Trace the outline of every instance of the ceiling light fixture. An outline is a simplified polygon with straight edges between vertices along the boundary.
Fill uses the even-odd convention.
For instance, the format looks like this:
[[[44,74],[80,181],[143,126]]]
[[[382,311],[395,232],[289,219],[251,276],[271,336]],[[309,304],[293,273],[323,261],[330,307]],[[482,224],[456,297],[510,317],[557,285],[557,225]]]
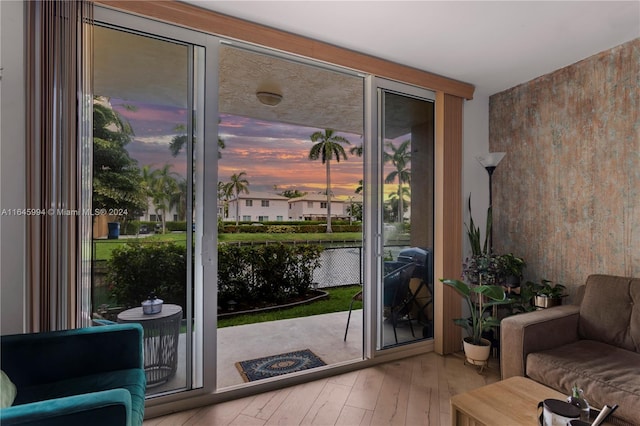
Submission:
[[[280,94],[271,92],[261,91],[257,91],[256,95],[258,99],[262,104],[270,106],[275,106],[279,104],[282,100],[283,96]]]

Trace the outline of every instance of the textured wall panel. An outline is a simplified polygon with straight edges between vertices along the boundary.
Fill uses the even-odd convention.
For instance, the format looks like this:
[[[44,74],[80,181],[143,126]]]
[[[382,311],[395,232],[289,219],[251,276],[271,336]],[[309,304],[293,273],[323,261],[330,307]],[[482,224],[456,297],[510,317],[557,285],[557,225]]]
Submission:
[[[592,273],[606,273],[640,277],[640,113],[639,89],[640,83],[640,38],[572,65],[490,97],[490,150],[508,152],[494,173],[494,248],[496,252],[512,252],[525,258],[528,264],[524,278],[536,281],[544,277],[571,286],[570,294]]]

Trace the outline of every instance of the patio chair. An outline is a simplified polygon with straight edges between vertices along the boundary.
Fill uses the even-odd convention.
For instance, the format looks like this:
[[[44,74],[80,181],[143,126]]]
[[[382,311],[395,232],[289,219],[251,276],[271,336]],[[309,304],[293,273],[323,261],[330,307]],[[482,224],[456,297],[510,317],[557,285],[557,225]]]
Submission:
[[[354,302],[357,301],[362,301],[363,292],[360,290],[353,296],[350,303],[347,322],[343,341],[346,341],[351,314]]]
[[[385,275],[383,278],[383,298],[385,308],[389,308],[396,342],[397,344],[397,335],[396,328],[398,319],[404,315],[409,315],[407,299],[410,293],[409,284],[415,268],[415,263],[393,262],[385,262]],[[352,298],[350,304],[345,332],[343,341],[346,341],[353,305],[357,301],[362,301],[363,291],[359,290]],[[410,320],[409,322],[413,336],[415,336]]]
[[[417,264],[413,263],[407,263],[395,270],[385,276],[383,284],[384,288],[384,294],[383,305],[388,311],[388,317],[392,325],[396,344],[398,343],[397,332],[397,326],[400,319],[406,316],[413,338],[415,335],[411,319],[412,295],[410,288],[410,281]]]

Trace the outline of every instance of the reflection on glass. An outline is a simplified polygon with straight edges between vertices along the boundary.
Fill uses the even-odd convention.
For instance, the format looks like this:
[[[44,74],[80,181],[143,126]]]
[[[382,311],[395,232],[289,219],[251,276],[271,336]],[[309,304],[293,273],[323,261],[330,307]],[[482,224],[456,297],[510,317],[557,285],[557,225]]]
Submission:
[[[382,174],[384,263],[381,287],[381,341],[378,347],[390,347],[433,337],[433,250],[433,146],[434,138],[433,115],[433,103],[388,92],[383,92],[383,144],[382,148],[383,170]]]
[[[97,26],[95,33],[95,75],[93,166],[93,276],[92,301],[94,316],[98,321],[137,322],[144,326],[145,368],[147,372],[147,395],[184,388],[187,384],[187,344],[185,320],[188,316],[187,287],[192,286],[188,248],[192,239],[187,225],[192,202],[188,194],[189,182],[192,178],[188,146],[192,138],[187,136],[188,120],[192,115],[188,106],[188,46],[168,42]],[[141,305],[148,299],[162,299],[161,312],[153,315],[146,314]]]

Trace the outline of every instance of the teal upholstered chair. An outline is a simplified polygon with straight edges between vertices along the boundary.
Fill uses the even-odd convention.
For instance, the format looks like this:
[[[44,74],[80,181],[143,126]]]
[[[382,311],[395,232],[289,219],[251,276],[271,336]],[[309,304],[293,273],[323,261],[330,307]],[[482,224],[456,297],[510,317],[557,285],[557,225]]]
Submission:
[[[16,396],[11,406],[0,409],[0,425],[38,425],[69,426],[73,425],[138,426],[143,422],[146,381],[143,365],[142,327],[138,324],[117,324],[62,331],[4,336],[0,337],[1,369],[15,386]],[[12,386],[3,386],[3,395],[6,389]]]

